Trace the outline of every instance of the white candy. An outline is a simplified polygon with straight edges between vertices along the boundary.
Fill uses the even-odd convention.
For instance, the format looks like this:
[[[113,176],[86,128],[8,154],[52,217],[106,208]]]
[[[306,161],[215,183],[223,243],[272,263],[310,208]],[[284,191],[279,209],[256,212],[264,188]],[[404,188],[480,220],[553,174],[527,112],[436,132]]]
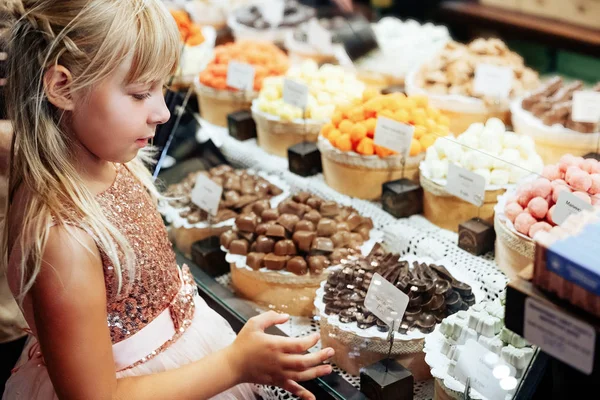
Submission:
[[[447,318],[443,320],[440,326],[440,331],[444,336],[449,337],[451,336],[454,328],[454,322]]]
[[[475,169],[473,172],[484,177],[486,185],[489,185],[491,182],[491,174],[489,169],[485,168],[477,168],[479,169]]]
[[[499,158],[503,161],[505,161],[505,163],[501,162],[498,168],[507,168],[507,164],[506,163],[514,165],[518,165],[521,161],[520,152],[516,149],[511,149],[506,149],[501,153]],[[495,162],[494,167],[496,167],[496,163]]]
[[[464,133],[457,138],[457,142],[466,147],[467,148],[463,148],[464,151],[468,151],[472,149],[477,149],[479,146],[480,141],[478,135],[472,134]]]
[[[518,182],[530,174],[528,165],[529,164],[521,162],[523,163],[519,163],[524,166],[523,167],[519,167],[515,166],[510,168],[510,172],[509,183],[513,184]]]
[[[480,140],[480,148],[486,152],[492,155],[497,156],[501,151],[503,149],[502,144],[500,138],[496,135],[486,137],[482,137]],[[492,164],[494,160],[493,156],[488,158],[490,158],[490,164]]]
[[[534,154],[535,154],[535,143],[531,137],[526,135],[520,135],[519,138],[519,144],[518,148],[520,151],[523,158],[527,158]]]
[[[463,320],[457,320],[453,322],[454,326],[450,337],[454,340],[459,344],[461,344],[460,339],[464,336],[462,331],[466,331],[468,329],[467,322]]]
[[[491,337],[480,336],[478,340],[479,343],[492,352],[498,355],[501,355],[501,351],[504,346],[504,342],[497,336]]]
[[[473,170],[473,168],[471,156],[471,152],[463,152],[460,159],[456,164],[464,168],[469,170]]]
[[[469,315],[468,311],[461,310],[455,314],[457,318],[463,319],[467,319]]]
[[[316,99],[319,104],[323,105],[332,103],[332,97],[329,93],[325,92],[320,92],[316,95]]]
[[[433,147],[435,148],[440,159],[446,157],[446,147],[445,143],[447,140],[443,138],[438,138],[434,143]]]
[[[429,170],[432,178],[435,179],[443,179],[447,177],[448,171],[448,164],[447,160],[442,160],[435,160],[427,161]]]
[[[426,150],[426,159],[429,160],[440,160],[440,158],[437,151],[433,145]]]
[[[490,183],[493,185],[507,185],[509,182],[510,176],[510,172],[504,169],[493,169],[490,175]]]
[[[505,125],[500,119],[496,118],[492,118],[488,119],[485,126],[486,128],[491,130],[494,132],[500,133],[506,131],[506,129]]]
[[[459,358],[461,353],[461,346],[452,346],[449,350],[447,354],[447,356],[450,360],[457,361],[458,361]]]
[[[478,151],[471,151],[467,153],[469,153],[470,163],[473,170],[480,169],[487,169],[489,170],[493,163],[493,159],[486,155]]]
[[[509,149],[518,149],[520,142],[519,136],[517,134],[508,132],[502,136],[503,144],[504,148]],[[519,151],[519,155],[520,157],[520,153]]]
[[[460,136],[467,135],[473,135],[477,136],[481,135],[484,129],[484,124],[482,123],[474,123],[469,126],[467,130],[460,135]]]
[[[544,165],[544,163],[541,157],[537,154],[532,154],[528,160],[530,171],[539,174],[543,171]]]
[[[443,344],[442,345],[441,352],[442,354],[447,356],[448,354],[455,345],[455,343],[449,340],[445,340]]]
[[[301,64],[300,68],[302,75],[303,75],[307,77],[311,77],[315,75],[318,72],[319,68],[318,64],[313,60],[307,60]]]
[[[533,356],[534,352],[532,348],[528,348],[518,349],[510,345],[503,348],[501,352],[501,358],[508,363],[512,365],[517,369],[521,369],[526,368],[530,361]]]

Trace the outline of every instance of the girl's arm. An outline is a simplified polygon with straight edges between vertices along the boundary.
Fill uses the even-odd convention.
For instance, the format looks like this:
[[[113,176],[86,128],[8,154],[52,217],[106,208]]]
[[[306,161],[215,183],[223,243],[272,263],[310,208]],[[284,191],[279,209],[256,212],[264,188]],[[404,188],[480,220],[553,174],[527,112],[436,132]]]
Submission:
[[[266,383],[281,386],[306,399],[315,398],[294,381],[309,380],[331,372],[330,366],[320,364],[333,355],[331,349],[308,355],[301,354],[318,342],[318,335],[300,339],[283,338],[265,334],[263,330],[272,325],[285,322],[288,317],[271,312],[250,320],[232,345],[184,367],[158,374],[120,379],[116,377],[106,311],[106,296],[102,263],[97,247],[91,237],[80,229],[70,235],[65,228],[52,227],[43,257],[43,267],[29,296],[31,296],[37,333],[49,374],[57,394],[61,400],[81,399],[90,400],[135,399],[154,400],[172,399],[191,400],[208,399],[242,382]]]

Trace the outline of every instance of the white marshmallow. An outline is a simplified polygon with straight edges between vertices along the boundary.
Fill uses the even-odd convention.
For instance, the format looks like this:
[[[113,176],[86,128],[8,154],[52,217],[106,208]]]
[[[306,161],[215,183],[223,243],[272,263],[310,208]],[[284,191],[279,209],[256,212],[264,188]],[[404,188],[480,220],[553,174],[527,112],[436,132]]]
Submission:
[[[500,119],[496,118],[492,118],[488,119],[485,126],[486,128],[498,133],[504,132],[506,129],[505,125]]]
[[[493,185],[506,185],[509,183],[510,177],[510,173],[508,170],[502,169],[495,169],[491,171],[490,179],[490,183]]]
[[[448,171],[448,164],[447,160],[441,161],[443,160],[430,160],[432,161],[427,161],[429,170],[432,178],[435,179],[443,179],[447,177]]]
[[[519,147],[520,141],[519,137],[516,133],[506,132],[502,137],[503,144],[504,148],[509,149],[516,149]],[[520,151],[519,154],[520,156]]]
[[[466,135],[473,135],[477,136],[481,135],[482,132],[484,128],[484,124],[482,123],[472,123],[465,132],[464,132],[459,136]]]
[[[426,150],[426,159],[429,160],[439,160],[440,158],[437,151],[433,145]]]
[[[484,177],[486,185],[486,186],[490,184],[491,182],[491,174],[489,169],[483,168],[478,168],[480,169],[475,169],[473,172]]]

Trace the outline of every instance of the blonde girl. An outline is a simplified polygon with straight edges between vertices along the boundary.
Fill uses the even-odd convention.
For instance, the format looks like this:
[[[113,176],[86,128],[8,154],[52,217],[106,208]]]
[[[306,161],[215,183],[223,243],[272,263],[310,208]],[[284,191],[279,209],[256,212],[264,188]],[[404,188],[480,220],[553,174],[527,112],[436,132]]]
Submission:
[[[296,383],[330,373],[332,367],[320,364],[334,354],[330,348],[309,355],[303,354],[319,340],[316,335],[300,339],[274,337],[263,332],[267,327],[285,322],[288,317],[271,312],[250,320],[236,338],[228,324],[199,297],[187,267],[179,268],[153,200],[157,195],[148,173],[137,156],[153,136],[156,126],[170,119],[162,94],[164,80],[178,65],[179,34],[173,20],[159,0],[3,0],[14,21],[9,40],[7,103],[14,130],[10,161],[9,192],[1,244],[2,268],[6,272],[11,290],[21,307],[33,335],[6,385],[3,400],[22,399],[129,399],[254,399],[251,383],[278,385],[307,400],[315,397]]]

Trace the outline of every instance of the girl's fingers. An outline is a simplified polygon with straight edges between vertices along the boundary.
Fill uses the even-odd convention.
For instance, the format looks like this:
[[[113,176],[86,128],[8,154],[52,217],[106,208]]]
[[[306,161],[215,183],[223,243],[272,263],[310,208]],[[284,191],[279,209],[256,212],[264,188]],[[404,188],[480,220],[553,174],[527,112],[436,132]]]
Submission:
[[[320,335],[317,333],[304,337],[300,338],[284,338],[281,342],[281,350],[286,353],[294,354],[298,354],[305,353],[309,349],[316,345],[320,339]]]
[[[283,375],[288,379],[299,382],[312,380],[322,376],[330,374],[332,371],[332,367],[329,365],[320,365],[303,371],[297,372],[287,372]]]
[[[292,380],[286,380],[283,385],[282,388],[286,390],[296,396],[304,400],[316,400],[314,395],[296,382]]]
[[[265,313],[264,313],[250,319],[248,322],[252,324],[252,326],[259,330],[263,331],[272,326],[284,323],[289,319],[289,314],[281,314],[274,311],[270,311]]]
[[[281,363],[284,369],[294,371],[302,371],[315,366],[319,365],[325,361],[331,358],[335,353],[333,349],[328,348],[317,352],[309,354],[301,355],[285,355],[282,359]]]

